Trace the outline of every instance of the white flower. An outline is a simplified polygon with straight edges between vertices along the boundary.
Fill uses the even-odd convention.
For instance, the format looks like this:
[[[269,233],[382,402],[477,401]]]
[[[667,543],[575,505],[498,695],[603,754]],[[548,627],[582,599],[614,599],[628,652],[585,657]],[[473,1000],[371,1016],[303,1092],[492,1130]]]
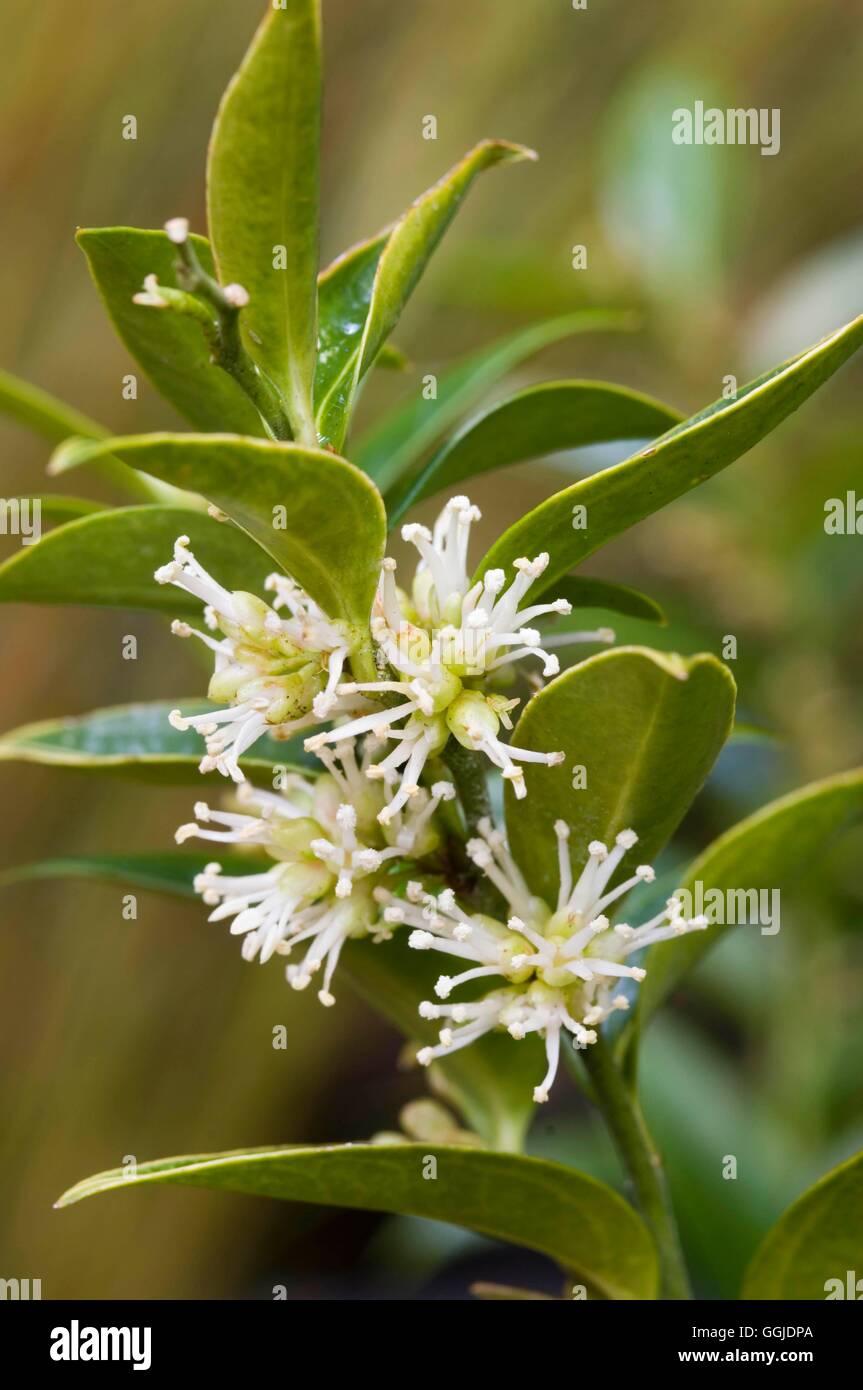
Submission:
[[[371,626],[378,651],[395,676],[372,682],[345,682],[337,688],[342,696],[399,696],[391,705],[306,740],[306,747],[316,751],[326,744],[369,731],[396,742],[396,748],[376,766],[392,793],[382,819],[398,811],[417,791],[425,762],[444,748],[450,736],[469,749],[484,753],[512,784],[518,797],[525,796],[523,762],[539,762],[552,765],[564,759],[561,752],[542,753],[513,746],[499,737],[500,728],[512,729],[509,713],[518,702],[488,691],[488,678],[500,678],[513,663],[537,657],[547,678],[559,672],[559,658],[540,647],[541,633],[529,624],[548,614],[569,614],[572,606],[564,599],[522,607],[529,590],[547,568],[549,555],[514,561],[515,575],[508,587],[503,570],[488,570],[483,579],[472,586],[466,569],[470,527],[481,513],[464,497],[454,497],[444,506],[432,533],[420,525],[403,526],[402,537],[415,545],[421,556],[409,598],[395,586],[395,561],[385,559]],[[566,634],[566,641],[610,641],[614,633],[602,631]]]
[[[203,569],[190,550],[187,536],[176,540],[173,561],[156,571],[155,578],[161,584],[172,584],[202,600],[207,628],[221,633],[217,638],[177,620],[171,627],[177,636],[195,636],[215,653],[215,670],[208,689],[209,699],[225,708],[185,718],[179,710],[171,712],[171,724],[178,729],[194,728],[206,739],[206,754],[200,765],[202,773],[215,769],[239,783],[244,779],[238,761],[267,731],[282,739],[327,719],[370,707],[365,699],[347,699],[336,693],[350,651],[345,635],[288,577],[272,574],[265,585],[276,594],[272,606],[250,593],[225,590]]]
[[[423,1065],[467,1045],[494,1028],[505,1028],[516,1039],[536,1031],[545,1041],[549,1071],[533,1095],[538,1103],[546,1100],[558,1067],[562,1028],[571,1034],[577,1049],[596,1041],[595,1027],[617,1010],[629,1007],[625,995],[615,992],[620,978],[644,979],[645,970],[625,962],[631,955],[654,943],[707,927],[706,916],[685,920],[679,899],[671,897],[660,912],[641,926],[611,925],[605,911],[635,885],[655,879],[653,868],[644,864],[613,889],[608,886],[625,855],[638,841],[632,830],[621,831],[611,849],[599,841],[590,842],[587,863],[574,883],[568,848],[569,830],[563,821],[557,821],[560,890],[554,910],[532,894],[509,851],[503,834],[484,821],[480,838],[468,842],[468,853],[504,897],[512,914],[505,923],[481,914],[463,912],[450,889],[433,896],[419,883],[409,883],[404,900],[380,886],[376,891],[387,924],[406,923],[412,927],[411,947],[441,951],[470,965],[456,976],[441,975],[434,992],[446,1000],[454,988],[478,979],[500,977],[510,983],[476,1002],[445,1005],[425,1001],[419,1008],[423,1018],[447,1020],[437,1047],[424,1047],[418,1055]]]
[[[213,909],[209,921],[231,920],[231,934],[243,936],[243,958],[268,961],[275,953],[287,955],[300,943],[309,943],[302,962],[287,966],[287,979],[295,989],[304,989],[322,966],[325,970],[318,998],[326,1005],[333,1004],[332,980],[345,940],[371,935],[378,942],[390,935],[372,891],[386,862],[433,849],[439,840],[432,819],[439,804],[455,795],[451,783],[439,783],[391,829],[388,844],[376,819],[381,799],[357,765],[352,744],[343,749],[340,764],[330,755],[330,771],[313,781],[297,773],[283,775],[281,793],[263,792],[244,782],[236,794],[242,811],[215,810],[202,802],[195,805],[196,821],[180,827],[175,835],[179,844],[193,837],[226,844],[261,847],[274,863],[259,872],[228,877],[218,863],[210,863],[195,879],[195,889]],[[362,793],[358,808],[342,798],[357,789]]]

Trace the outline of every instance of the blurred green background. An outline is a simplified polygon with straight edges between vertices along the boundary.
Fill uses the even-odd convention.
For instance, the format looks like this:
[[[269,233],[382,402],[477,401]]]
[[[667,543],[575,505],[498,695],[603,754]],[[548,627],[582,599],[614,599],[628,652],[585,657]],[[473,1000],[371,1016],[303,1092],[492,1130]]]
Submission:
[[[858,0],[663,0],[658,6],[594,0],[580,13],[566,0],[324,0],[327,56],[323,258],[388,221],[480,137],[501,136],[536,146],[542,162],[494,174],[477,188],[434,262],[396,336],[414,365],[403,377],[378,372],[362,403],[366,421],[462,354],[531,319],[586,306],[634,307],[643,319],[637,333],[590,335],[552,348],[519,378],[590,376],[636,385],[689,413],[718,396],[728,373],[742,383],[863,309],[862,17]],[[0,997],[0,1276],[43,1279],[43,1297],[269,1297],[279,1283],[294,1297],[462,1296],[473,1276],[555,1287],[545,1263],[436,1226],[169,1188],[53,1212],[50,1203],[77,1178],[124,1161],[249,1144],[359,1138],[394,1124],[401,1104],[424,1091],[421,1076],[397,1068],[400,1040],[343,991],[334,1012],[288,990],[280,969],[245,965],[234,942],[197,909],[142,896],[137,922],[123,921],[117,889],[58,883],[3,892]],[[77,225],[156,225],[181,212],[204,230],[203,161],[211,116],[262,11],[262,0],[40,0],[0,0],[4,47],[0,148],[2,207],[0,366],[32,379],[123,434],[177,424],[143,379],[137,402],[122,401],[121,378],[134,367],[113,335],[72,239]],[[774,736],[726,752],[678,839],[672,862],[783,789],[862,761],[860,537],[824,535],[824,501],[863,486],[859,361],[731,471],[607,547],[589,570],[643,587],[667,607],[669,628],[617,622],[620,637],[718,654],[725,634],[737,636],[741,713]],[[840,842],[785,897],[779,937],[742,930],[726,941],[657,1025],[644,1055],[645,1108],[666,1152],[701,1295],[730,1294],[759,1235],[795,1192],[861,1144],[861,835]],[[96,706],[197,691],[201,674],[161,621],[138,613],[10,607],[2,613],[1,728]],[[166,847],[193,798],[186,793],[0,764],[4,865],[57,853]],[[670,143],[671,110],[694,103],[781,109],[781,153],[766,159],[753,147],[680,148]],[[479,482],[483,542],[568,476],[629,451],[548,460]],[[620,1182],[612,1157],[573,1088],[565,1082],[538,1116],[532,1146]],[[44,445],[2,427],[3,495],[40,490]],[[122,661],[121,637],[138,635],[139,660]],[[137,142],[119,138],[124,114],[138,116]],[[588,246],[588,270],[571,270],[572,245]],[[738,1181],[721,1180],[724,1155],[738,1157]],[[273,1051],[272,1028],[287,1026],[288,1050]],[[421,138],[427,114],[438,117],[437,141]]]

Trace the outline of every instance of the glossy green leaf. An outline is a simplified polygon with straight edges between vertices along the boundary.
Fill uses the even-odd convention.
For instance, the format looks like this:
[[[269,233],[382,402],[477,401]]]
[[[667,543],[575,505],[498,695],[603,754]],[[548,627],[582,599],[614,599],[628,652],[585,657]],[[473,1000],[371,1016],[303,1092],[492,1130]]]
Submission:
[[[863,815],[863,769],[856,769],[804,787],[765,806],[723,834],[692,863],[679,886],[691,892],[700,881],[704,894],[713,889],[724,890],[783,889],[835,835]],[[643,1025],[681,978],[730,927],[715,923],[708,929],[650,949],[648,974],[639,992],[638,1015]]]
[[[584,381],[559,381],[528,388],[498,403],[469,423],[428,462],[416,478],[386,498],[391,526],[412,506],[443,489],[458,487],[464,480],[498,468],[535,459],[551,453],[619,439],[654,438],[680,419],[679,413],[642,394],[602,382]]]
[[[289,0],[281,7],[270,6],[241,65],[225,92],[212,132],[207,173],[209,227],[221,283],[241,283],[250,294],[250,302],[242,317],[244,336],[251,355],[284,395],[296,438],[308,445],[317,443],[311,406],[316,356],[319,155],[321,107],[320,0]]]
[[[790,1300],[860,1299],[858,1281],[863,1243],[863,1154],[858,1154],[823,1177],[792,1204],[769,1233],[753,1259],[745,1277],[742,1295],[743,1299]]]
[[[108,445],[132,465],[177,487],[202,493],[242,528],[319,603],[331,618],[344,618],[365,635],[385,547],[385,516],[381,497],[369,479],[351,464],[325,450],[224,435],[194,435],[152,434],[111,440]],[[62,454],[51,464],[54,472],[66,471]],[[82,461],[78,450],[69,467]]]
[[[320,273],[318,284],[318,354],[314,393],[316,417],[322,433],[322,421],[325,415],[335,421],[348,418],[353,380],[352,366],[362,338],[380,256],[392,229],[386,228],[375,236],[349,248]],[[346,433],[346,422],[341,433]]]
[[[203,753],[203,740],[192,730],[178,731],[169,724],[169,713],[178,707],[191,716],[213,707],[204,699],[181,699],[143,703],[101,709],[79,716],[42,721],[19,727],[0,736],[0,762],[27,762],[78,771],[124,776],[137,780],[178,785],[201,786],[202,774],[197,770]],[[302,740],[279,741],[265,736],[244,759],[244,769],[251,780],[271,787],[274,766],[293,767],[315,761],[302,750]],[[223,783],[216,773],[208,775],[213,785]]]
[[[583,332],[627,329],[635,325],[632,315],[596,310],[585,310],[541,322],[519,330],[472,354],[438,376],[436,397],[427,400],[420,392],[389,414],[352,448],[352,460],[372,477],[385,493],[417,464],[423,456],[469,409],[473,408],[494,385],[524,361],[555,342]]]
[[[280,1199],[408,1214],[451,1223],[547,1254],[602,1297],[614,1299],[655,1298],[657,1289],[656,1258],[648,1231],[634,1210],[610,1188],[561,1164],[461,1147],[423,1144],[357,1144],[321,1147],[285,1147],[179,1157],[138,1164],[133,1176],[124,1168],[88,1178],[65,1193],[56,1205],[67,1206],[97,1193],[156,1183],[212,1188]],[[436,1180],[424,1178],[424,1161],[430,1153],[438,1159]]]
[[[756,445],[838,370],[863,342],[863,315],[803,353],[740,389],[735,400],[718,400],[628,460],[590,476],[551,497],[505,532],[484,558],[476,574],[497,566],[507,570],[517,557],[548,551],[551,557],[547,582],[567,572],[606,542],[711,477]]]
[[[201,512],[179,508],[151,505],[99,511],[78,518],[43,536],[37,544],[20,547],[0,568],[0,601],[48,604],[82,604],[150,609],[180,616],[201,616],[204,606],[178,587],[156,583],[153,572],[172,558],[175,539],[187,534],[196,557],[226,588],[248,590],[262,596],[264,581],[273,568],[272,560],[251,538],[234,526],[218,522]]]
[[[154,273],[161,284],[174,286],[176,250],[164,232],[121,227],[79,230],[77,237],[104,305],[121,340],[161,394],[195,427],[202,430],[228,430],[257,437],[264,433],[257,411],[234,380],[211,362],[204,336],[196,323],[179,315],[134,304],[133,297],[142,288],[145,276]],[[208,241],[194,235],[191,240],[204,270],[213,274],[213,260]],[[90,430],[75,428],[64,431],[56,441],[70,435],[89,437]]]
[[[414,202],[390,230],[348,253],[338,274],[344,286],[350,281],[355,314],[345,320],[352,326],[350,348],[322,395],[315,399],[319,435],[338,449],[342,448],[357,388],[398,320],[405,305],[477,174],[500,162],[536,158],[532,151],[503,141],[483,141],[437,183]]]
[[[621,648],[589,658],[551,682],[529,701],[512,735],[513,744],[544,752],[564,750],[566,760],[558,766],[525,765],[527,796],[519,802],[507,788],[506,819],[512,850],[534,891],[554,904],[558,886],[557,846],[553,822],[562,818],[570,827],[570,850],[576,872],[586,863],[588,842],[595,839],[610,843],[621,830],[632,828],[640,840],[624,861],[625,868],[650,861],[668,840],[698,791],[728,736],[733,721],[735,686],[727,667],[710,654],[686,658],[642,648]],[[573,770],[586,768],[586,788],[573,788]]]
[[[550,589],[543,589],[536,601],[543,602],[561,598],[567,599],[576,611],[570,626],[581,626],[577,619],[577,609],[605,609],[626,616],[664,625],[667,620],[663,609],[655,600],[631,587],[598,578],[578,575],[570,575],[557,579]],[[556,625],[552,631],[561,630],[561,625]]]
[[[516,1042],[501,1032],[488,1035],[432,1067],[438,1085],[462,1113],[469,1126],[493,1148],[519,1152],[535,1111],[532,1094],[545,1069],[544,1057],[535,1038]],[[398,933],[381,950],[364,942],[347,942],[339,967],[364,999],[407,1037],[421,1044],[437,1043],[439,1026],[419,1017],[418,1006],[421,1000],[434,998],[434,986],[441,973],[440,957],[410,949],[405,934]]]
[[[212,855],[176,852],[159,854],[106,854],[60,858],[34,862],[0,872],[0,887],[57,879],[81,879],[121,885],[171,896],[196,897],[192,881],[212,859]],[[244,861],[235,856],[231,871],[236,867],[242,873]],[[227,864],[223,855],[219,862]]]

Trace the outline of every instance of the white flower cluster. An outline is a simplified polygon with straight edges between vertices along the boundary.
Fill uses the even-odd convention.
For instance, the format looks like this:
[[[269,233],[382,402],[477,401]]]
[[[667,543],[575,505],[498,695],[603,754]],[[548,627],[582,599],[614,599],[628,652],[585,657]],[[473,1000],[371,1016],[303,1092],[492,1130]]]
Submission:
[[[184,536],[177,541],[173,561],[156,572],[157,582],[174,584],[202,601],[208,634],[176,621],[174,632],[202,640],[216,655],[208,696],[220,708],[189,717],[176,710],[171,719],[177,729],[195,728],[207,741],[201,771],[217,770],[241,783],[240,759],[267,732],[282,740],[316,725],[331,723],[333,728],[307,738],[306,748],[313,752],[369,732],[395,746],[368,766],[368,776],[383,782],[387,794],[379,815],[383,824],[399,813],[418,791],[425,764],[454,738],[466,748],[483,753],[511,782],[518,797],[525,795],[523,763],[558,763],[564,755],[518,748],[500,738],[500,728],[511,729],[510,713],[518,702],[490,688],[489,679],[501,679],[515,662],[538,657],[545,677],[558,673],[558,658],[540,645],[541,633],[531,625],[541,616],[568,614],[572,607],[565,599],[523,606],[527,593],[548,566],[548,554],[515,561],[515,575],[508,587],[503,570],[491,570],[471,585],[466,566],[470,527],[480,514],[463,496],[447,502],[432,532],[421,526],[404,526],[402,536],[417,547],[420,557],[409,596],[395,585],[395,561],[385,559],[370,626],[383,675],[377,682],[357,682],[344,678],[351,657],[346,633],[288,578],[272,574],[266,586],[276,594],[271,606],[252,594],[224,589],[197,562]],[[563,634],[565,642],[614,640],[610,629]]]
[[[214,861],[195,880],[213,922],[228,921],[248,960],[303,954],[286,966],[289,983],[301,990],[321,971],[320,1001],[333,1004],[332,982],[342,948],[349,939],[386,940],[396,925],[409,925],[411,947],[438,951],[467,963],[461,974],[440,977],[435,991],[441,1000],[461,985],[491,978],[502,982],[478,1001],[420,1005],[423,1018],[445,1020],[438,1045],[419,1051],[424,1065],[498,1028],[518,1039],[535,1032],[545,1039],[549,1069],[534,1098],[545,1101],[557,1069],[563,1029],[583,1048],[596,1039],[595,1026],[627,1001],[617,990],[621,976],[639,979],[645,972],[625,961],[646,945],[704,925],[704,919],[685,920],[674,900],[640,929],[611,925],[604,911],[633,886],[654,876],[646,865],[612,889],[608,885],[637,836],[624,830],[612,848],[593,842],[578,881],[572,882],[566,825],[558,823],[560,890],[555,910],[530,893],[501,833],[485,822],[466,852],[504,898],[510,913],[505,921],[462,909],[451,887],[434,894],[409,873],[440,871],[443,860],[429,862],[442,843],[438,809],[456,796],[452,781],[440,778],[429,785],[432,764],[451,738],[496,766],[519,798],[525,795],[524,763],[557,764],[565,755],[515,747],[499,736],[517,702],[494,687],[519,662],[536,658],[544,678],[556,675],[560,664],[534,624],[540,618],[572,611],[566,600],[528,602],[529,592],[548,567],[548,555],[516,561],[510,583],[502,570],[489,570],[472,584],[466,567],[470,529],[480,513],[462,496],[448,501],[433,530],[406,525],[401,534],[419,550],[419,560],[409,593],[397,587],[395,561],[385,559],[370,624],[381,679],[353,681],[349,635],[286,576],[270,576],[271,605],[253,594],[224,589],[195,559],[184,536],[176,542],[173,560],[155,573],[159,583],[175,585],[203,602],[206,632],[175,621],[177,635],[198,637],[215,655],[208,692],[214,711],[188,716],[173,710],[170,721],[178,730],[193,728],[206,739],[201,771],[218,771],[238,784],[235,810],[196,804],[196,820],[177,831],[178,843],[194,837],[264,854],[268,862],[236,876]],[[256,791],[246,780],[240,761],[267,732],[281,740],[320,724],[331,726],[305,739],[324,766],[320,775],[280,772],[279,792]],[[564,641],[613,641],[611,631],[564,633]]]
[[[448,1004],[422,1002],[419,1013],[426,1019],[446,1020],[437,1046],[423,1048],[417,1056],[425,1065],[471,1043],[494,1029],[505,1029],[516,1040],[535,1032],[545,1040],[548,1071],[533,1095],[536,1102],[546,1101],[558,1068],[562,1029],[570,1033],[577,1049],[597,1041],[595,1027],[629,1002],[618,990],[620,978],[644,979],[644,969],[625,963],[630,956],[657,942],[707,927],[707,917],[684,918],[680,902],[672,896],[660,912],[637,929],[622,922],[613,927],[605,911],[638,883],[654,881],[654,869],[644,864],[613,888],[608,887],[625,854],[638,842],[633,830],[622,830],[611,849],[599,841],[590,842],[587,861],[577,881],[573,882],[566,824],[560,820],[554,825],[558,843],[559,891],[555,909],[531,894],[501,832],[486,822],[480,827],[481,837],[468,843],[468,854],[502,895],[512,915],[505,921],[461,910],[451,889],[432,895],[418,882],[410,882],[403,900],[384,887],[375,889],[387,925],[411,925],[410,946],[420,950],[435,950],[470,964],[457,976],[441,975],[435,993],[445,1000],[457,986],[493,977],[509,982],[476,1001]]]
[[[327,1006],[334,1003],[331,985],[340,954],[347,939],[369,936],[377,942],[390,936],[374,894],[381,870],[391,860],[426,856],[437,846],[438,836],[432,819],[440,803],[455,796],[452,784],[444,781],[425,791],[384,832],[375,813],[381,802],[364,777],[351,742],[346,744],[326,772],[312,780],[298,773],[284,773],[279,793],[256,790],[246,781],[236,792],[240,811],[213,810],[203,801],[195,806],[196,821],[180,827],[175,836],[179,844],[193,838],[264,850],[273,865],[258,872],[227,876],[219,863],[210,863],[196,879],[195,888],[213,909],[209,921],[230,921],[231,934],[243,936],[242,956],[265,962],[277,953],[288,957],[299,944],[308,944],[302,962],[287,965],[287,979],[295,989],[304,989],[323,966],[323,980],[317,997]]]

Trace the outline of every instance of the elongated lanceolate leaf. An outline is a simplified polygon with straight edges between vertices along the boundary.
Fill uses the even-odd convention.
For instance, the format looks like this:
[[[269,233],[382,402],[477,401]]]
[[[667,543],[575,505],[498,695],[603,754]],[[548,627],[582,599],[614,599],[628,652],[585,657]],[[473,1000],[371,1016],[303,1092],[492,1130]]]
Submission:
[[[321,92],[320,51],[320,0],[288,0],[277,8],[271,4],[240,67],[225,92],[212,132],[207,171],[209,225],[220,282],[242,284],[251,298],[242,320],[248,350],[286,398],[295,437],[307,446],[318,443],[312,418],[312,393],[316,352],[319,157]]]
[[[648,1231],[633,1209],[607,1186],[557,1163],[452,1146],[354,1144],[313,1148],[279,1148],[182,1157],[138,1164],[133,1177],[126,1169],[96,1175],[66,1192],[56,1205],[67,1206],[97,1193],[157,1183],[205,1187],[282,1199],[404,1213],[454,1223],[492,1237],[522,1245],[550,1256],[602,1297],[616,1299],[655,1298],[657,1290],[656,1257]],[[429,1156],[437,1161],[434,1181],[425,1177]]]
[[[501,467],[535,459],[551,453],[619,439],[655,437],[680,418],[677,412],[646,396],[604,382],[566,381],[544,383],[520,392],[496,405],[469,423],[435,455],[409,485],[396,489],[387,502],[391,526],[409,507],[446,488],[455,488],[467,479]]]
[[[572,568],[606,542],[711,477],[755,446],[833,375],[863,344],[863,315],[806,351],[741,389],[735,400],[719,400],[628,460],[593,475],[554,495],[505,531],[481,562],[477,575],[492,567],[508,569],[519,556],[550,552],[547,584]]]
[[[201,617],[203,604],[176,586],[158,584],[154,577],[155,570],[171,559],[176,538],[186,535],[197,558],[228,590],[243,589],[263,596],[265,579],[274,567],[272,559],[250,537],[233,525],[220,523],[201,512],[155,505],[93,511],[43,536],[38,543],[22,547],[0,566],[0,601],[48,604],[80,604],[157,610],[175,615]]]

